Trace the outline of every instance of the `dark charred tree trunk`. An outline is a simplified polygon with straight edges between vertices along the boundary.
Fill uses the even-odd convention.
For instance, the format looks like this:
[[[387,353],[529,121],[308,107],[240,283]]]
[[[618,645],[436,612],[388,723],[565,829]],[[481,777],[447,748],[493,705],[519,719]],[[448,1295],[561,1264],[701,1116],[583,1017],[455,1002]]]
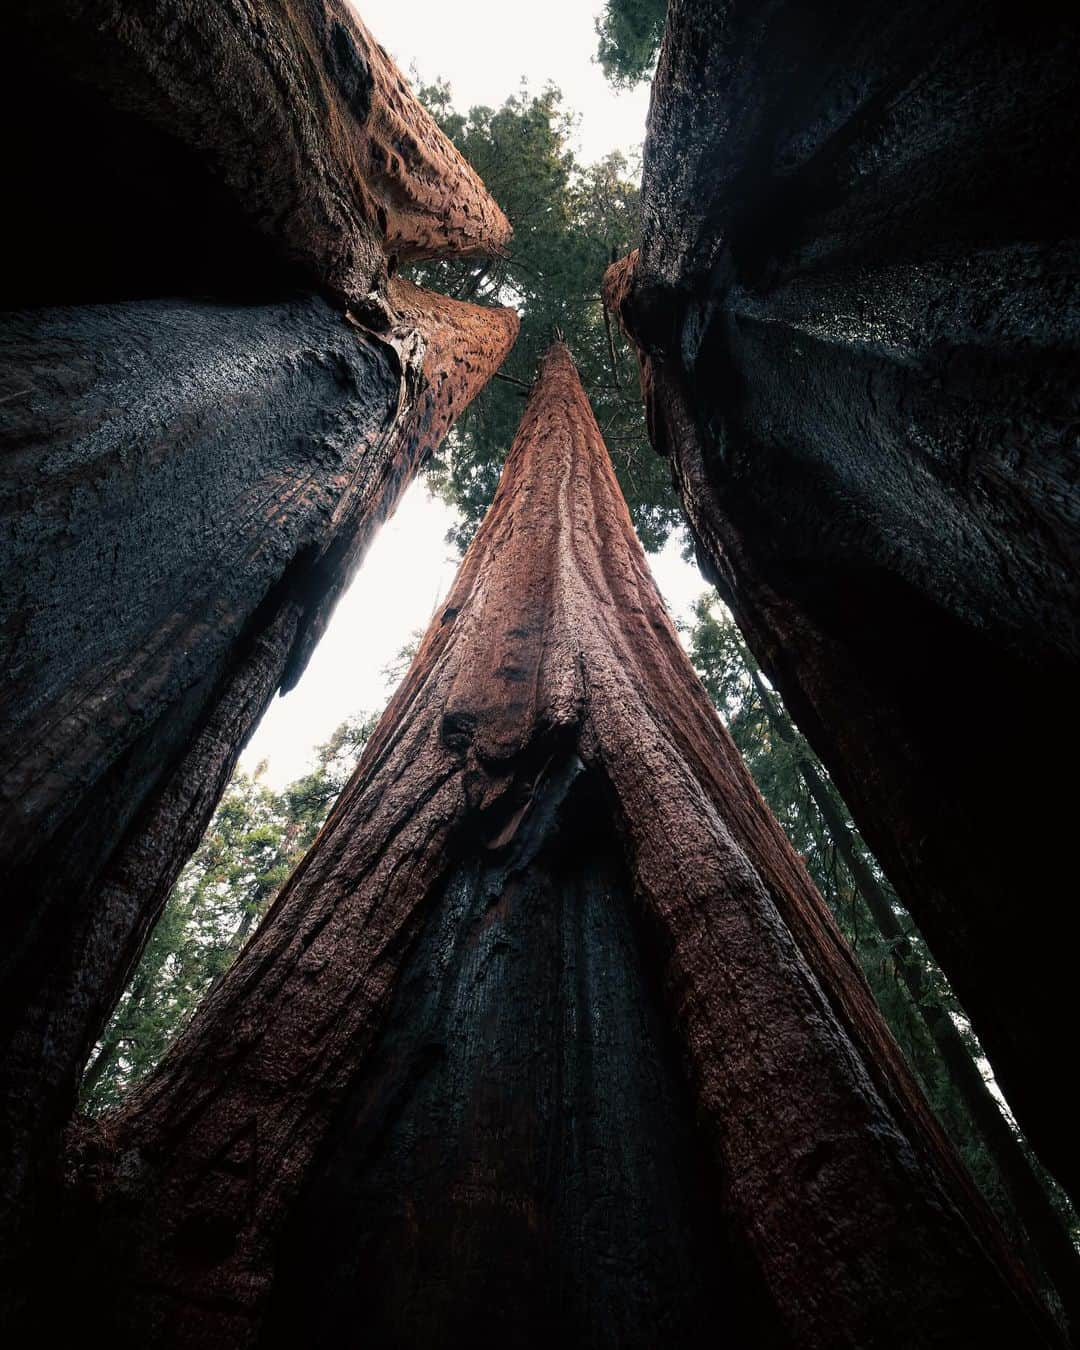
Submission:
[[[416,101],[387,57],[338,0],[272,0],[260,5],[175,0],[156,6],[37,0],[5,10],[4,112],[24,126],[7,186],[19,205],[20,252],[0,317],[0,530],[5,554],[0,596],[0,862],[8,897],[0,960],[0,1250],[5,1290],[20,1290],[19,1256],[32,1248],[25,1225],[50,1227],[62,1130],[73,1109],[78,1076],[181,866],[196,844],[245,742],[273,694],[291,688],[370,540],[424,460],[503,359],[516,333],[516,315],[430,295],[393,275],[399,258],[502,249],[510,228],[478,179]],[[26,114],[46,89],[61,137]],[[83,195],[99,206],[72,224],[70,202]]]
[[[719,1317],[732,1344],[812,1347],[1050,1345],[1056,1337],[923,1101],[818,893],[754,786],[690,666],[653,582],[567,350],[548,354],[490,511],[439,614],[322,832],[234,966],[158,1069],[116,1114],[72,1136],[87,1238],[110,1272],[89,1278],[113,1299],[109,1344],[218,1347],[281,1343],[464,1346],[692,1344],[714,1338]]]
[[[851,831],[835,796],[812,759],[799,756],[796,766],[839,854],[883,939],[889,944],[895,966],[962,1102],[979,1132],[1040,1264],[1058,1293],[1074,1334],[1080,1327],[1080,1258],[1039,1177],[986,1083],[952,1018],[927,986],[924,967],[894,909],[893,900],[864,857],[853,846]],[[795,742],[794,730],[757,671],[749,665],[750,676],[773,730],[787,745]]]
[[[401,308],[384,335],[344,324],[319,299],[243,309],[182,301],[30,312],[4,326],[13,359],[34,388],[16,407],[23,434],[5,462],[5,529],[12,568],[4,588],[3,849],[10,896],[1,974],[6,1143],[16,1157],[50,1156],[73,1102],[76,1079],[181,866],[196,844],[248,736],[275,692],[290,689],[373,534],[449,424],[499,364],[515,332],[508,314],[459,305],[395,281],[388,294]]]
[[[760,4],[673,0],[654,90],[645,160],[643,244],[632,273],[623,265],[609,276],[608,296],[641,349],[653,444],[670,458],[706,570],[732,609],[749,644],[824,763],[963,1002],[1027,1137],[1062,1183],[1080,1195],[1074,1121],[1060,1109],[1060,1067],[1075,1058],[1074,958],[1080,927],[1063,846],[1075,829],[1059,769],[1080,751],[1075,701],[1078,667],[1076,432],[1080,384],[1077,232],[1080,26],[1075,6],[945,3]],[[942,673],[963,698],[942,697]]]

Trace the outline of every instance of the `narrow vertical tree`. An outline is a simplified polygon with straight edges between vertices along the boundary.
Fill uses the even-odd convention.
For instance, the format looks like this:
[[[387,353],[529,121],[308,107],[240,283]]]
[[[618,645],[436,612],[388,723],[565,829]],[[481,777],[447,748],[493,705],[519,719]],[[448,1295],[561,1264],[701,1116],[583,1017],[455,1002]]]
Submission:
[[[342,722],[328,742],[316,748],[312,770],[279,792],[268,786],[260,774],[235,773],[194,853],[172,889],[129,983],[80,1081],[80,1103],[95,1115],[117,1104],[127,1090],[151,1070],[207,993],[223,976],[280,889],[311,844],[356,765],[363,746],[378,719],[372,714]]]
[[[164,1346],[337,1345],[346,1334],[375,1344],[686,1345],[713,1340],[720,1317],[737,1343],[810,1347],[1052,1343],[1053,1336],[984,1207],[940,1134],[819,895],[755,788],[689,663],[653,582],[567,349],[557,344],[546,357],[492,507],[414,661],[321,834],[239,959],[155,1073],[118,1111],[73,1141],[107,1274],[95,1285],[110,1342]]]
[[[74,1104],[78,1076],[177,872],[196,843],[246,739],[274,692],[291,688],[373,534],[425,459],[502,360],[516,333],[516,316],[423,292],[395,275],[399,260],[502,249],[510,228],[478,178],[414,98],[390,60],[339,0],[283,0],[259,4],[177,0],[152,8],[126,1],[45,0],[4,10],[5,112],[26,122],[8,186],[19,206],[19,266],[9,270],[0,327],[0,532],[5,556],[0,591],[0,863],[10,895],[0,952],[0,1263],[27,1247],[21,1230],[55,1180],[61,1130]],[[15,106],[32,107],[47,87],[52,117],[26,120]],[[71,201],[98,202],[71,228]]]

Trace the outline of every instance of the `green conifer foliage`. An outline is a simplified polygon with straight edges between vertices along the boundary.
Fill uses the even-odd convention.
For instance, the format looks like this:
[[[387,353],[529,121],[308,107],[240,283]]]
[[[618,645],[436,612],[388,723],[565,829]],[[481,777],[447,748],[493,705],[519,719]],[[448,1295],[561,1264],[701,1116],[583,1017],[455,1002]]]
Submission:
[[[591,165],[580,165],[569,144],[574,122],[554,85],[535,95],[524,88],[498,108],[474,107],[465,115],[455,110],[446,83],[420,87],[418,95],[482,178],[512,223],[514,234],[505,258],[428,262],[411,269],[418,283],[462,299],[513,306],[521,317],[521,332],[501,371],[464,413],[429,468],[433,488],[464,517],[453,538],[464,549],[489,505],[542,353],[560,335],[568,343],[602,430],[640,538],[648,551],[657,551],[681,522],[667,464],[653,452],[646,434],[636,361],[617,326],[605,313],[599,286],[607,263],[637,245],[640,226],[640,167],[616,152]]]
[[[223,975],[312,841],[350,775],[376,720],[364,714],[340,725],[329,741],[317,749],[313,770],[278,793],[261,781],[261,767],[252,775],[235,773],[197,851],[184,868],[149,939],[140,962],[85,1072],[82,1089],[83,1106],[95,1114],[112,1106],[154,1066],[205,995]]]
[[[662,36],[668,0],[608,0],[605,10],[596,25],[599,40],[597,58],[606,76],[616,88],[629,87],[650,78]]]

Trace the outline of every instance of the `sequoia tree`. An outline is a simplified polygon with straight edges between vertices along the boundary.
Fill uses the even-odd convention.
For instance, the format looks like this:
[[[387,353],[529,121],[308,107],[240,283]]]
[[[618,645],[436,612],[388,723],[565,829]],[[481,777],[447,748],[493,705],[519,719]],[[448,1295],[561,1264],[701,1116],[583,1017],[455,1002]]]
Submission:
[[[1054,1335],[920,1096],[828,912],[753,784],[692,670],[656,589],[566,347],[548,353],[489,511],[454,584],[324,828],[244,952],[152,1076],[116,1111],[72,1138],[72,1224],[94,1296],[75,1300],[81,1325],[100,1315],[106,1343],[167,1346],[481,1344],[693,1345],[714,1339],[719,1318],[735,1344],[809,1346],[1050,1345]]]
[[[478,178],[410,93],[390,61],[340,0],[172,0],[149,8],[126,0],[35,0],[5,9],[3,109],[21,127],[7,179],[17,263],[6,275],[0,338],[3,380],[0,505],[6,564],[1,595],[0,860],[9,895],[0,962],[0,1248],[49,1184],[80,1071],[184,859],[194,847],[246,738],[274,692],[291,687],[378,524],[507,351],[517,327],[513,313],[454,302],[394,277],[399,260],[502,249],[510,228]],[[50,118],[32,116],[46,90]]]
[[[1034,1148],[1075,1197],[1080,1181],[1072,1116],[1060,1108],[1060,1067],[1074,1058],[1073,956],[1080,934],[1064,847],[1075,827],[1059,772],[1080,750],[1075,697],[1080,652],[1076,472],[1080,328],[1076,214],[1080,120],[1077,7],[1034,3],[742,3],[672,0],[654,89],[645,154],[641,252],[610,274],[607,295],[640,346],[653,445],[670,459],[703,561],[755,654],[828,770],[952,983]],[[963,695],[943,698],[941,672]]]

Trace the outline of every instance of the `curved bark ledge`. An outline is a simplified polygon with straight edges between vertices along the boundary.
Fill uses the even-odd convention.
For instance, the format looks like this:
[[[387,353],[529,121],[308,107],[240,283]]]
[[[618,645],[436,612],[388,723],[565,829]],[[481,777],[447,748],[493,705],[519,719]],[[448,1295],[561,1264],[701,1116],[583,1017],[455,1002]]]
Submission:
[[[624,265],[608,276],[609,300],[640,347],[654,446],[668,456],[706,566],[759,659],[830,771],[966,1007],[1030,1143],[1075,1197],[1080,1194],[1074,1131],[1056,1092],[1061,1063],[1073,1059],[1073,954],[1080,936],[1076,907],[1059,898],[1070,871],[1060,848],[1075,831],[1058,769],[1080,750],[1075,704],[1078,653],[1076,444],[1080,319],[1075,203],[1080,197],[1076,11],[1057,6],[930,4],[749,5],[673,0],[652,102],[645,159],[643,243],[632,279]]]
[[[13,220],[19,263],[2,304],[111,299],[250,285],[265,299],[268,266],[341,304],[355,304],[386,280],[387,258],[415,259],[459,253],[498,252],[510,238],[510,226],[476,175],[412,94],[398,70],[342,0],[174,0],[148,7],[121,0],[19,0],[5,10],[4,111],[27,130],[13,150],[9,188],[21,205]],[[34,115],[48,90],[48,121]],[[87,205],[72,228],[71,201]]]
[[[652,1092],[654,1127],[682,1149],[675,1080],[686,1072],[700,1162],[691,1161],[690,1192],[722,1196],[712,1220],[732,1233],[696,1249],[680,1295],[703,1278],[710,1289],[732,1284],[732,1262],[750,1262],[766,1310],[748,1294],[738,1330],[750,1345],[776,1344],[775,1317],[798,1347],[951,1346],[963,1340],[1024,1346],[1054,1343],[1027,1286],[924,1103],[821,899],[758,793],[694,674],[652,580],[567,350],[550,351],[505,467],[499,491],[439,615],[323,831],[231,971],[150,1080],[101,1126],[75,1133],[72,1158],[91,1217],[83,1248],[101,1253],[113,1275],[93,1287],[117,1290],[110,1343],[234,1347],[258,1343],[272,1294],[284,1319],[303,1315],[303,1274],[275,1279],[281,1252],[318,1244],[323,1203],[338,1195],[325,1220],[353,1240],[319,1276],[335,1305],[319,1312],[322,1328],[344,1319],[380,1268],[346,1196],[425,1195],[405,1156],[411,1118],[425,1139],[444,1134],[447,1175],[471,1176],[478,1186],[440,1191],[439,1213],[398,1211],[419,1233],[403,1236],[392,1216],[378,1238],[408,1248],[434,1234],[424,1270],[446,1268],[439,1232],[527,1243],[528,1218],[558,1224],[558,1176],[574,1189],[571,1160],[507,1158],[500,1179],[461,1162],[474,1146],[491,1159],[486,1121],[505,1119],[523,1079],[483,1080],[496,1102],[485,1117],[465,1061],[521,1037],[520,1012],[544,995],[571,1009],[564,955],[545,970],[543,927],[562,911],[589,928],[597,885],[622,916],[605,915],[588,946],[616,965],[619,925],[642,928],[637,988],[618,1011],[598,970],[582,1004],[612,1031],[597,1042],[596,1068],[577,1076],[581,1111],[618,1099],[638,1129],[637,1090],[612,1093],[612,1075],[645,1072],[625,1063],[626,1045],[674,1039],[676,1051],[641,1051],[670,1086]],[[496,990],[507,977],[498,940],[535,945],[524,997],[481,998],[469,942],[490,949]],[[578,881],[553,882],[531,841],[552,838],[565,800]],[[437,1312],[447,1345],[458,1345],[463,1318],[481,1343],[496,1327],[476,1305]],[[593,1033],[557,1033],[536,1031],[537,1054],[587,1051]],[[646,1208],[656,1193],[629,1141],[624,1156]],[[468,1099],[480,1113],[463,1131],[436,1122]],[[518,1322],[498,1328],[511,1344],[551,1343]],[[617,1170],[610,1129],[597,1134],[600,1171]],[[648,1008],[663,1036],[643,1035],[630,1007]],[[583,771],[596,798],[575,804],[573,781]],[[380,1313],[371,1313],[372,1344],[387,1344]],[[629,1215],[613,1182],[614,1228]],[[422,1322],[436,1294],[424,1286],[416,1315]],[[628,1250],[612,1238],[617,1267]],[[565,1310],[553,1281],[549,1305]],[[689,1190],[673,1182],[672,1205]]]
[[[395,279],[379,332],[341,321],[319,298],[252,308],[177,300],[9,315],[0,332],[7,368],[31,393],[9,406],[1,523],[10,565],[0,596],[5,684],[0,702],[0,845],[10,889],[10,938],[0,959],[5,1211],[13,1223],[46,1192],[82,1067],[176,875],[198,839],[246,739],[277,687],[290,688],[371,539],[431,450],[501,362],[517,331],[516,315],[446,300]]]

